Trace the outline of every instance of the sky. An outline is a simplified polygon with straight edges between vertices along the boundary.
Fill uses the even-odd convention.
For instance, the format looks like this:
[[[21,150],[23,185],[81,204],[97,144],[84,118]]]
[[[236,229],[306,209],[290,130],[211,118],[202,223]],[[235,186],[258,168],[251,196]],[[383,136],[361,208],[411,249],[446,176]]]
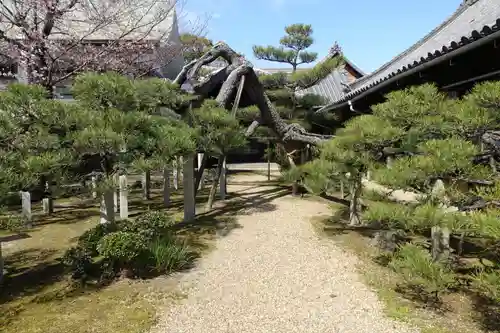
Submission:
[[[297,23],[311,24],[314,30],[313,37],[315,41],[310,50],[318,53],[320,59],[327,54],[330,47],[337,41],[348,59],[367,73],[376,69],[410,46],[450,16],[458,7],[463,0],[422,0],[416,1],[404,0],[277,0],[187,0],[178,11],[182,29],[192,29],[193,25],[199,27],[200,23],[207,22],[204,34],[215,42],[224,41],[237,51],[244,54],[256,67],[269,68],[287,66],[255,59],[252,52],[252,45],[278,45],[280,39],[285,33],[283,28],[287,25]]]

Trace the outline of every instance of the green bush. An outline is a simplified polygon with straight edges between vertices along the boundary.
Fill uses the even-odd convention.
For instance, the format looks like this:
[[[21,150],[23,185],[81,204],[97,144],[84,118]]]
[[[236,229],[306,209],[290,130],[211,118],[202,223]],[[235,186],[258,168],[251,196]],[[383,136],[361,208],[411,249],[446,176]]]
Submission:
[[[146,239],[140,235],[135,233],[121,231],[117,231],[106,235],[99,241],[97,248],[100,255],[121,267],[124,267],[134,263],[140,256],[144,255],[148,249],[148,243]]]
[[[110,223],[100,224],[88,230],[81,235],[78,240],[78,244],[87,251],[88,251],[91,256],[94,256],[98,254],[97,247],[100,240],[106,235],[112,232],[117,231],[117,225]]]
[[[390,228],[399,228],[403,229],[408,230],[408,222],[411,218],[412,213],[413,209],[411,207],[399,204],[400,203],[382,202],[372,202],[369,206],[362,214],[362,218],[365,222],[369,223],[380,223],[382,226]]]
[[[92,265],[93,263],[91,253],[86,249],[82,247],[76,246],[68,249],[60,261],[71,270],[73,279],[77,279],[84,280],[88,278],[91,273]]]
[[[455,276],[451,269],[446,265],[440,262],[434,262],[429,252],[425,249],[415,244],[409,243],[400,247],[389,264],[389,266],[402,276],[407,286],[420,292],[422,297],[432,296],[434,300],[439,299],[440,293],[444,292],[454,285],[456,281]]]
[[[115,108],[125,112],[129,111],[136,110],[137,104],[135,89],[133,82],[125,76],[115,73],[85,73],[77,76],[73,84],[72,91],[74,98],[93,109],[102,109]]]
[[[13,231],[18,231],[24,228],[25,226],[25,222],[21,216],[11,215],[7,215],[9,216],[2,217],[0,220],[0,230]]]
[[[500,302],[500,271],[493,271],[489,272],[485,271],[480,271],[482,272],[476,274],[472,276],[472,285],[479,293],[488,298],[496,302]]]
[[[152,240],[156,237],[158,237],[166,232],[175,222],[173,218],[165,213],[158,211],[149,211],[144,214],[133,220],[122,221],[119,225],[119,229],[123,231],[128,232],[135,233],[143,237],[148,240]]]
[[[151,261],[154,266],[154,270],[158,272],[166,272],[166,273],[187,268],[195,258],[194,254],[185,243],[182,243],[173,237],[169,236],[165,236],[160,238],[156,238],[150,245],[149,249],[150,251]]]

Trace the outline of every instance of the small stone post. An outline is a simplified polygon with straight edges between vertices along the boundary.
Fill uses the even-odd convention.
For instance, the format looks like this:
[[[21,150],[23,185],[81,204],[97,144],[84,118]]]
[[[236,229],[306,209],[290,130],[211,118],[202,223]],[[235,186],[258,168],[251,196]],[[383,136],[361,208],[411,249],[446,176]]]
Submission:
[[[194,161],[194,155],[189,155],[185,160],[183,164],[183,178],[184,200],[184,222],[190,222],[195,219],[196,211],[195,190],[194,186],[195,184]]]
[[[29,228],[32,224],[32,213],[31,200],[31,196],[30,192],[24,191],[20,191],[21,202],[22,208],[22,214],[21,212],[22,217],[26,224]]]
[[[431,251],[433,260],[435,261],[448,259],[450,254],[450,232],[449,228],[440,226],[433,226],[431,230]],[[433,187],[430,195],[436,198],[444,205],[447,200],[446,195],[446,191],[444,183],[441,179],[438,179]]]
[[[120,175],[119,178],[119,195],[120,219],[124,220],[129,218],[128,217],[128,191],[127,176],[125,175]]]
[[[42,205],[43,213],[47,215],[49,215],[53,213],[54,211],[54,201],[52,197],[51,196],[50,197],[51,193],[49,186],[49,182],[46,182],[45,187],[45,196],[42,200]]]
[[[393,158],[389,156],[386,158],[386,162],[387,168],[392,168],[393,160]]]
[[[100,209],[100,223],[103,224],[110,223],[114,223],[115,221],[114,202],[114,197],[113,195],[114,189],[107,189],[103,194],[101,198]]]

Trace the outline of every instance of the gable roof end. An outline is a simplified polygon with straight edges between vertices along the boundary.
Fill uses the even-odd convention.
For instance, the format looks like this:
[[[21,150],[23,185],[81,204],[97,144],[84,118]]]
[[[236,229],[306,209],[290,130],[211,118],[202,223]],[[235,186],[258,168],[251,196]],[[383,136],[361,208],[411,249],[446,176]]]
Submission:
[[[421,65],[445,55],[478,40],[500,31],[500,1],[496,0],[465,0],[460,6],[448,19],[425,36],[409,48],[388,62],[372,73],[357,80],[351,84],[352,91],[338,99],[334,100],[332,104],[324,108],[329,108],[335,105],[343,103],[389,79],[404,73]]]

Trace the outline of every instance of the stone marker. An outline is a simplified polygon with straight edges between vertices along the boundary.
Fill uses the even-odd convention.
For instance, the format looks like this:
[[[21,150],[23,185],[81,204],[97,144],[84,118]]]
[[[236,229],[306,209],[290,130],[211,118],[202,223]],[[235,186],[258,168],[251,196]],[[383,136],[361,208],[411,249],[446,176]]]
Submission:
[[[21,215],[23,219],[27,226],[31,226],[32,222],[32,217],[31,200],[31,196],[30,192],[24,191],[20,191],[21,203],[22,207],[22,211]]]
[[[119,178],[119,195],[120,219],[125,220],[123,219],[128,219],[128,191],[127,176],[125,175],[120,175]]]

